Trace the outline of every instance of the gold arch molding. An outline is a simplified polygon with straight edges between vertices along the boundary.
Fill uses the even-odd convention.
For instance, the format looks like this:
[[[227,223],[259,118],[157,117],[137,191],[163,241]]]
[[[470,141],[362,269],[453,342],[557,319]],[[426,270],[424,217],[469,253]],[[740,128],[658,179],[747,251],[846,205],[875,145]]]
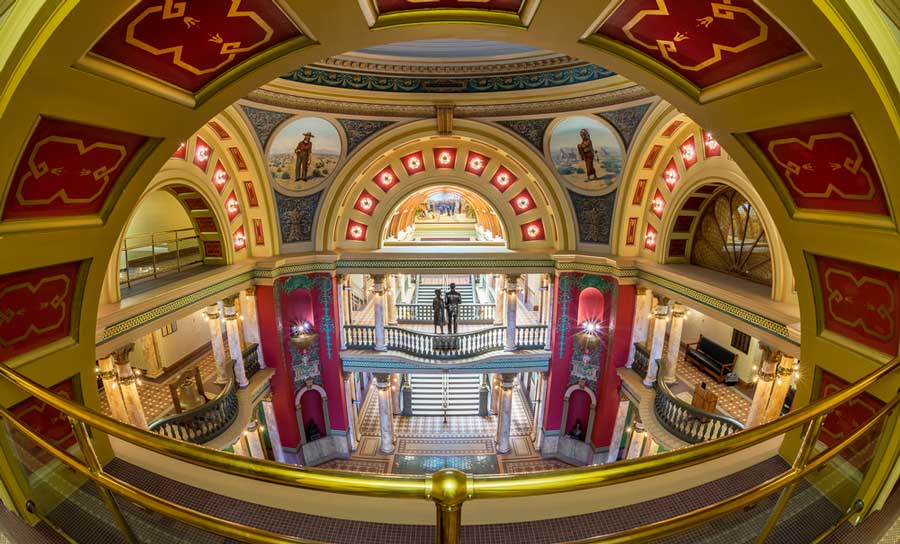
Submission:
[[[433,122],[423,121],[395,129],[356,153],[343,172],[344,183],[337,182],[329,190],[322,205],[317,232],[317,250],[380,250],[384,234],[390,227],[402,203],[424,189],[445,186],[479,195],[493,212],[502,229],[509,249],[519,251],[552,251],[570,249],[573,245],[573,218],[561,188],[540,158],[504,133],[483,123],[460,120],[453,136],[434,136]]]

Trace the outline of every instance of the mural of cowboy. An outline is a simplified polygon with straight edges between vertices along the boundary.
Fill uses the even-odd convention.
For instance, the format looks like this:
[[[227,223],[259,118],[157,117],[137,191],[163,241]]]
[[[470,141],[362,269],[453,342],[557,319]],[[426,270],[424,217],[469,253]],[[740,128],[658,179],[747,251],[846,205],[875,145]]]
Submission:
[[[579,156],[585,163],[585,168],[588,180],[593,180],[598,179],[598,177],[594,166],[595,154],[589,131],[583,128],[579,132],[581,140],[577,147]]]
[[[303,139],[297,145],[294,152],[296,156],[295,169],[295,181],[308,181],[308,171],[312,155],[312,138],[315,136],[310,132],[306,132]]]

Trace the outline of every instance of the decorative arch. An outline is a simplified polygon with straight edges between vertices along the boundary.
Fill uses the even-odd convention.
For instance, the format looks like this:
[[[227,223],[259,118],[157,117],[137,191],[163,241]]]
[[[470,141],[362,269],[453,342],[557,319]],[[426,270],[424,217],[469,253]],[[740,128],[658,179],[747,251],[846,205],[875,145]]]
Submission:
[[[569,386],[564,395],[564,403],[560,428],[563,434],[568,434],[571,430],[567,421],[570,408],[570,402],[572,395],[576,392],[587,395],[590,400],[590,405],[588,408],[588,419],[586,427],[584,430],[584,441],[589,443],[592,435],[597,403],[596,395],[583,379],[576,383]]]
[[[306,384],[295,393],[294,403],[297,420],[300,432],[301,441],[301,445],[309,443],[303,412],[302,403],[302,398],[308,393],[317,393],[320,397],[322,414],[324,425],[322,429],[322,437],[329,436],[332,434],[331,426],[327,403],[328,399],[327,394],[324,388],[308,380]],[[310,421],[316,421],[314,415],[310,415]]]
[[[340,178],[327,192],[317,227],[317,250],[374,250],[380,247],[381,234],[390,227],[394,211],[411,195],[421,190],[438,185],[456,186],[480,195],[491,205],[505,229],[508,247],[513,250],[532,249],[556,250],[572,248],[574,220],[558,183],[541,181],[554,179],[541,159],[498,129],[476,122],[462,120],[455,124],[454,136],[435,136],[432,122],[418,121],[385,133],[352,156]],[[526,201],[523,209],[517,206],[518,201]]]

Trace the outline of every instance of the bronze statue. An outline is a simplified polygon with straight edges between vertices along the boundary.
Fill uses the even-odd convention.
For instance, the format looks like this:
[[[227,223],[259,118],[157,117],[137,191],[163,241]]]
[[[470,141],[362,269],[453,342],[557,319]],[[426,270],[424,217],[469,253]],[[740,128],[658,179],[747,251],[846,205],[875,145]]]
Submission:
[[[434,333],[438,334],[438,328],[440,328],[440,333],[444,335],[444,326],[446,322],[445,317],[445,309],[443,300],[440,289],[435,289],[435,296],[432,301],[433,315]]]
[[[588,180],[593,180],[598,178],[594,165],[595,153],[588,129],[581,129],[580,134],[582,141],[577,147],[580,158],[585,161],[585,167]]]
[[[461,294],[455,290],[455,283],[450,283],[450,291],[446,294],[444,303],[446,308],[448,331],[451,334],[458,334],[458,320],[461,302]]]

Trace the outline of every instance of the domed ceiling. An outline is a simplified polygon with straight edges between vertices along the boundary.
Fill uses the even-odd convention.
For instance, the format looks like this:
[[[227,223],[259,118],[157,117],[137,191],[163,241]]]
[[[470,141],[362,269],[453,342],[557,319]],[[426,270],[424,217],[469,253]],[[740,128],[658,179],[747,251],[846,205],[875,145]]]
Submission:
[[[329,58],[321,62],[299,68],[285,75],[281,79],[300,83],[339,88],[370,91],[417,93],[477,93],[540,89],[589,82],[611,77],[617,75],[604,68],[561,54],[517,44],[483,40],[436,39],[394,43],[363,49]]]

